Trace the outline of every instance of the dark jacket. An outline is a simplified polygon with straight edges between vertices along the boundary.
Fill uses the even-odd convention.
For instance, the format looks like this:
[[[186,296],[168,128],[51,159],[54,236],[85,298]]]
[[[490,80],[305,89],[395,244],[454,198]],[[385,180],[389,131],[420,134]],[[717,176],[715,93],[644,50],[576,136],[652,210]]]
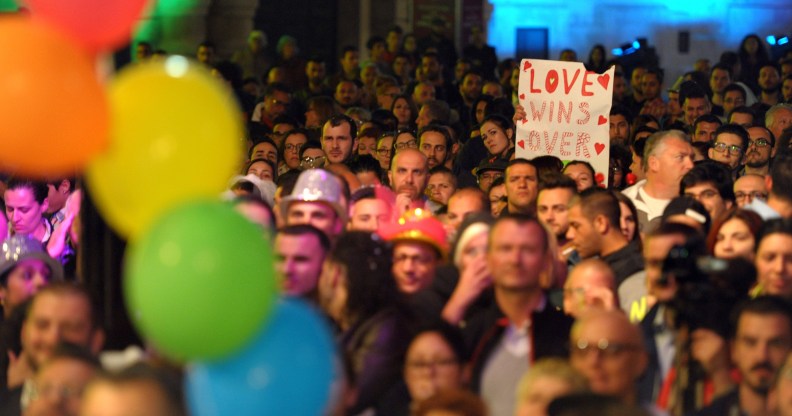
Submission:
[[[548,300],[543,310],[533,312],[531,318],[531,340],[532,344],[530,360],[532,362],[545,357],[568,357],[568,341],[573,319],[551,305]],[[483,313],[476,319],[471,319],[464,330],[470,345],[475,345],[471,360],[471,369],[470,386],[473,391],[480,392],[481,377],[489,357],[499,343],[504,332],[510,321],[505,317],[495,303],[491,309]]]

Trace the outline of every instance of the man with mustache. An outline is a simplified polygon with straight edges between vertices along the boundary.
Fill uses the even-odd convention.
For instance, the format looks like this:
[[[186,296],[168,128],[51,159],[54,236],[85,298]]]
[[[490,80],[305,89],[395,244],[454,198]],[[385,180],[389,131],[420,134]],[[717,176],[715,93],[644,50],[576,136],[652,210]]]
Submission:
[[[428,165],[427,158],[420,150],[407,148],[401,151],[394,156],[391,169],[388,173],[388,177],[391,187],[396,194],[395,208],[398,210],[398,214],[401,215],[411,209],[418,208],[423,208],[425,199],[424,194],[428,179]]]
[[[768,414],[772,410],[767,407],[772,401],[768,397],[777,375],[792,347],[792,307],[784,298],[773,296],[761,296],[744,302],[737,307],[734,337],[731,341],[731,358],[734,365],[740,372],[741,380],[736,389],[722,396],[700,411],[697,415],[720,415],[743,414],[751,415]]]
[[[435,124],[429,124],[421,129],[419,133],[419,149],[427,158],[428,168],[431,169],[437,166],[444,165],[450,154],[449,150],[452,144],[452,140],[450,134],[447,129],[443,126]]]
[[[744,174],[754,174],[762,176],[769,175],[770,160],[775,154],[775,137],[766,127],[760,126],[753,126],[746,129],[749,136],[749,143],[745,155],[744,164],[745,162]]]

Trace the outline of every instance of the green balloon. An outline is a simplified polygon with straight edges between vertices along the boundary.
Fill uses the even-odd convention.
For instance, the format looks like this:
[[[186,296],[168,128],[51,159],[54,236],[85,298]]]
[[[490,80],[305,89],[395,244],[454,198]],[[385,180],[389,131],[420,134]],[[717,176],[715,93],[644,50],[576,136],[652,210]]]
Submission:
[[[129,314],[134,324],[155,347],[169,357],[179,360],[210,360],[230,356],[251,341],[273,308],[277,295],[272,250],[261,229],[236,212],[229,204],[212,201],[201,201],[179,207],[165,214],[138,240],[131,243],[126,254],[124,293]]]
[[[15,12],[19,10],[19,8],[16,1],[14,0],[0,0],[0,12]]]

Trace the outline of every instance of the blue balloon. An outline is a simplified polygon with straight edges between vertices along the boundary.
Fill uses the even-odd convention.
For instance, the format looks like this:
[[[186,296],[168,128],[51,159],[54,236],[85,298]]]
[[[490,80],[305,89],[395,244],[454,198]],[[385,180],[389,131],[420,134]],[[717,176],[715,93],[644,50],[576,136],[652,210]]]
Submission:
[[[332,334],[324,320],[313,308],[302,301],[290,299],[279,301],[269,320],[262,328],[252,343],[236,355],[221,361],[196,363],[188,368],[186,391],[191,414],[197,416],[213,416],[230,415],[241,416],[280,415],[311,416],[323,414],[328,407],[335,380],[340,379],[341,372]]]

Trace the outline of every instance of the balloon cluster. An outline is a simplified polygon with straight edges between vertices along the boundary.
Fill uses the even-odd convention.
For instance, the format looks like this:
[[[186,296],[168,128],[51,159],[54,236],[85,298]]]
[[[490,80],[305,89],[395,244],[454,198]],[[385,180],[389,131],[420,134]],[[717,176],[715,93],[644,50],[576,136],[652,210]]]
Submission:
[[[130,35],[148,0],[25,0],[30,14],[0,17],[0,170],[40,178],[66,176],[85,171],[88,188],[104,218],[117,232],[130,240],[125,259],[124,292],[131,320],[158,351],[173,359],[189,363],[187,387],[192,412],[197,415],[250,414],[319,414],[325,408],[337,370],[332,336],[318,313],[298,300],[279,301],[270,243],[259,229],[218,198],[242,157],[242,117],[230,90],[199,64],[178,56],[128,66],[105,85],[96,70],[96,57],[129,41]]]

